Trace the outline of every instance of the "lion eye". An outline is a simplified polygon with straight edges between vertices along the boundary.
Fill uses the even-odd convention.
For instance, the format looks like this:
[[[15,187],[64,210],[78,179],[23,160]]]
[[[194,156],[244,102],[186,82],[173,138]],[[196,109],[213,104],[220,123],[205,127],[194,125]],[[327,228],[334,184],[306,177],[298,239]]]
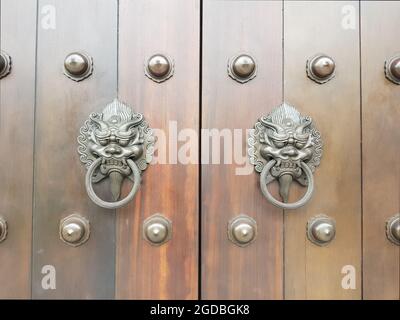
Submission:
[[[276,141],[275,139],[274,143],[277,148],[283,148],[287,143],[287,141]]]
[[[99,143],[103,146],[107,145],[108,143],[108,139],[101,139],[103,140],[99,140]]]
[[[120,139],[119,142],[120,145],[124,147],[128,145],[129,141],[128,139]]]
[[[296,142],[295,145],[297,149],[301,149],[305,147],[305,143],[303,142]]]

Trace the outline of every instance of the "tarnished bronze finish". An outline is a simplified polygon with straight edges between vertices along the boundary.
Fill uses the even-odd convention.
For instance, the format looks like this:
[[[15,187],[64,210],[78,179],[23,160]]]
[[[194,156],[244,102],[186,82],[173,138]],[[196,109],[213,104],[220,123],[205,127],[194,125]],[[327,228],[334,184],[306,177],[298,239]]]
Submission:
[[[386,224],[386,234],[388,239],[393,243],[397,245],[400,245],[400,214],[397,214],[389,219]]]
[[[0,217],[0,243],[4,241],[5,240],[7,236],[8,228],[6,220]]]
[[[170,78],[173,74],[174,70],[174,66],[173,61],[166,56],[161,54],[155,54],[149,58],[145,66],[145,75],[152,80],[159,83],[165,81]]]
[[[73,214],[66,217],[60,221],[60,230],[59,228],[60,239],[65,243],[69,245],[74,247],[79,246],[86,242],[89,238],[90,234],[90,226],[89,221],[85,218],[77,214]]]
[[[0,53],[0,79],[6,77],[11,71],[11,57],[6,53],[2,51]]]
[[[150,244],[158,246],[163,244],[170,240],[172,235],[172,224],[170,220],[159,214],[155,214],[144,221],[143,228],[143,235],[144,239],[148,241]]]
[[[397,55],[385,61],[385,75],[388,80],[394,83],[399,85],[400,83],[400,56]]]
[[[256,76],[256,63],[253,57],[247,54],[243,54],[236,56],[232,57],[228,62],[228,75],[233,79],[241,83],[245,83],[252,79]]]
[[[93,61],[91,57],[86,54],[78,52],[73,52],[66,56],[64,63],[64,74],[72,80],[77,81],[81,81],[85,79],[91,75],[93,71]]]
[[[307,235],[309,240],[315,244],[321,246],[325,246],[334,239],[336,232],[336,228],[335,221],[331,218],[325,215],[319,215],[312,218],[308,221],[307,228]]]
[[[229,221],[228,226],[228,238],[235,244],[242,247],[247,246],[255,240],[257,232],[257,226],[256,221],[247,215],[242,214]]]
[[[306,66],[307,75],[310,79],[320,84],[325,83],[330,80],[335,76],[335,63],[332,58],[324,54],[320,54],[313,57],[307,61],[307,68]]]

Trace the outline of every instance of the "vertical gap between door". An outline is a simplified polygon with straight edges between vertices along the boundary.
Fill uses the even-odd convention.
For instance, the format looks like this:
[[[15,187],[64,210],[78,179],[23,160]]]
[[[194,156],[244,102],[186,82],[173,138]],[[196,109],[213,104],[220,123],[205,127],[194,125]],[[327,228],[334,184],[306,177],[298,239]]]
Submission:
[[[202,300],[202,191],[202,161],[201,163],[202,155],[202,133],[201,135],[202,129],[202,58],[203,36],[203,0],[200,0],[199,17],[199,82],[199,145],[199,157],[198,162],[199,166],[198,177],[198,238],[198,300]]]
[[[36,122],[37,100],[37,74],[38,56],[39,18],[39,12],[40,0],[36,0],[36,19],[35,42],[35,49],[34,84],[34,91],[33,130],[33,138],[32,145],[33,143],[32,154],[32,203],[31,226],[31,247],[30,268],[31,272],[30,279],[30,296],[33,300],[33,281],[34,259],[34,235],[35,227],[34,229],[35,197],[35,178],[36,150]]]
[[[363,255],[364,251],[363,234],[363,215],[364,211],[363,204],[363,126],[362,117],[363,113],[362,96],[362,53],[361,38],[362,34],[361,27],[362,27],[361,20],[361,0],[359,0],[358,6],[359,24],[359,77],[360,95],[359,99],[360,107],[360,168],[361,172],[360,177],[361,177],[360,181],[361,185],[360,191],[361,199],[360,198],[361,204],[361,215],[360,220],[361,228],[360,232],[361,236],[361,260],[360,262],[361,270],[360,274],[361,278],[361,299],[364,299],[363,274],[363,261],[364,263]]]

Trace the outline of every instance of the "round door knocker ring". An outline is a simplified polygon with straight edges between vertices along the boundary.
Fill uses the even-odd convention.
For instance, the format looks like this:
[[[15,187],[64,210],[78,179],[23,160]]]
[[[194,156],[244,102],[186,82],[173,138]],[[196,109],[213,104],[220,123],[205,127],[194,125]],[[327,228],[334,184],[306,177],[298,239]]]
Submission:
[[[93,189],[92,180],[93,174],[96,169],[102,163],[102,158],[98,158],[91,164],[87,171],[85,179],[85,185],[87,193],[90,199],[95,203],[101,207],[108,209],[116,209],[121,207],[125,205],[133,199],[140,186],[141,180],[141,174],[140,170],[134,162],[133,160],[129,159],[126,160],[131,170],[132,170],[134,183],[132,188],[128,195],[123,199],[118,201],[112,202],[108,202],[101,199],[97,196]]]
[[[271,203],[277,207],[284,209],[296,209],[305,205],[309,201],[312,196],[314,188],[314,184],[313,175],[311,170],[305,162],[300,162],[300,165],[307,177],[308,184],[306,193],[301,199],[296,202],[292,203],[286,203],[276,200],[271,194],[268,190],[266,180],[267,182],[267,176],[271,169],[276,163],[276,160],[270,160],[264,167],[260,175],[260,186],[263,194]]]
[[[11,58],[9,55],[2,51],[1,50],[0,57],[0,79],[1,79],[5,77],[9,74],[10,74],[12,65]]]

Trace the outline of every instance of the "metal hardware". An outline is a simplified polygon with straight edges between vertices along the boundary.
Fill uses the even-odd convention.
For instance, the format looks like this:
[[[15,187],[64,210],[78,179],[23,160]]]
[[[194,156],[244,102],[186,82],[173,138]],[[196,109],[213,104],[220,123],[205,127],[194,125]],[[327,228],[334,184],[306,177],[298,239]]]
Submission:
[[[256,237],[257,231],[257,225],[255,220],[247,215],[242,214],[230,220],[228,224],[228,236],[229,240],[240,247],[244,247],[248,245],[254,241]]]
[[[385,67],[384,65],[385,74],[386,78],[390,81],[398,85],[400,84],[400,55],[397,55],[385,61]]]
[[[242,54],[230,58],[228,62],[228,75],[237,82],[244,83],[248,82],[256,76],[257,68],[256,62],[255,62],[254,58],[247,54]]]
[[[152,130],[149,127],[142,114],[133,112],[131,108],[125,104],[115,99],[112,103],[108,104],[101,113],[92,113],[81,128],[78,138],[78,151],[81,161],[88,169],[86,174],[85,181],[86,190],[90,199],[95,203],[103,208],[114,209],[124,206],[133,199],[140,186],[141,180],[141,173],[145,170],[152,159],[155,141]],[[97,196],[93,189],[93,183],[97,183],[106,178],[110,179],[110,189],[114,202],[104,201]],[[119,201],[122,184],[126,177],[134,183],[128,195],[123,199]]]
[[[6,220],[1,217],[0,218],[0,243],[4,241],[6,239],[8,231],[8,226]]]
[[[163,244],[167,242],[171,239],[172,233],[172,224],[170,220],[163,216],[159,214],[155,214],[144,221],[143,226],[143,235],[144,239],[148,241],[150,244],[158,246]]]
[[[325,215],[319,215],[310,219],[307,224],[307,236],[310,241],[315,244],[319,246],[324,246],[331,242],[335,238],[336,230],[336,225],[335,220]]]
[[[159,54],[155,54],[149,58],[145,64],[145,75],[152,80],[158,83],[165,81],[173,76],[174,70],[174,65],[173,61],[166,56]]]
[[[328,56],[323,54],[319,54],[307,60],[306,68],[307,76],[312,80],[320,84],[325,83],[332,79],[335,75],[335,63],[332,58]]]
[[[64,218],[60,221],[59,234],[62,241],[68,245],[76,247],[81,245],[89,239],[90,235],[90,226],[89,221],[85,218],[77,214],[73,214]]]
[[[386,223],[386,233],[388,240],[397,245],[400,245],[400,213],[390,218]]]
[[[0,79],[6,77],[11,71],[12,63],[11,58],[8,54],[3,51],[1,51],[0,54]]]
[[[311,118],[307,116],[303,116],[292,106],[283,103],[266,116],[260,118],[256,123],[253,130],[251,130],[248,142],[248,154],[250,158],[250,162],[255,166],[255,170],[260,173],[260,185],[263,195],[273,204],[278,207],[285,209],[296,209],[306,204],[311,198],[314,188],[313,172],[320,163],[323,147],[320,134],[314,126]],[[292,203],[288,203],[290,185],[294,179],[302,186],[307,186],[307,190],[304,196],[296,202]],[[275,180],[278,180],[280,187],[279,192],[283,202],[279,201],[272,196],[268,190],[267,185]]]
[[[64,74],[69,78],[74,81],[78,82],[83,80],[89,77],[93,72],[93,58],[88,55],[84,53],[78,52],[74,52],[67,55],[64,61]]]

